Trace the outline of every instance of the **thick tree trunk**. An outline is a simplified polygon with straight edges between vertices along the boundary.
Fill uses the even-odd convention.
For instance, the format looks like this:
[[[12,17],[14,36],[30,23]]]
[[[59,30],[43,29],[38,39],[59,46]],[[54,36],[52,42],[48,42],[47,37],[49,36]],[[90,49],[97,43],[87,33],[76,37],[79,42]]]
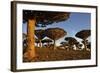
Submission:
[[[54,39],[54,51],[56,48],[56,43]]]
[[[31,60],[36,57],[35,44],[35,35],[34,37],[35,32],[34,29],[35,31],[35,26],[36,20],[34,19],[30,19],[28,20],[27,29],[27,37],[28,35],[27,40],[27,50],[24,54],[24,58],[30,61]]]

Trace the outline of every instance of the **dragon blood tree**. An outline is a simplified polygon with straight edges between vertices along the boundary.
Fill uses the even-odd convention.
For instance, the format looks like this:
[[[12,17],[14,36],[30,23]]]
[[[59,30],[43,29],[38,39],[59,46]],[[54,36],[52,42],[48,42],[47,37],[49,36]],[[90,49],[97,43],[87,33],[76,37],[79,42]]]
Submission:
[[[77,32],[75,36],[83,40],[83,43],[85,47],[84,48],[85,51],[87,48],[87,38],[91,35],[91,31],[89,30],[82,30],[78,32]]]
[[[54,39],[54,49],[56,49],[56,40],[57,40],[65,36],[67,33],[64,29],[58,28],[50,28],[46,29],[46,36],[52,39],[53,41]]]
[[[39,47],[42,47],[42,40],[45,36],[44,32],[46,31],[42,29],[37,29],[39,30],[35,30],[35,35],[38,37],[39,41]]]
[[[35,58],[36,57],[35,44],[34,46],[35,40],[35,35],[34,37],[35,33],[35,27],[46,27],[46,26],[51,24],[57,22],[63,21],[68,19],[70,15],[70,13],[64,12],[55,12],[41,11],[37,11],[27,10],[23,10],[23,23],[25,23],[26,21],[27,25],[27,42],[28,40],[27,44],[28,42],[27,50],[24,54],[24,58],[30,61],[31,60]]]

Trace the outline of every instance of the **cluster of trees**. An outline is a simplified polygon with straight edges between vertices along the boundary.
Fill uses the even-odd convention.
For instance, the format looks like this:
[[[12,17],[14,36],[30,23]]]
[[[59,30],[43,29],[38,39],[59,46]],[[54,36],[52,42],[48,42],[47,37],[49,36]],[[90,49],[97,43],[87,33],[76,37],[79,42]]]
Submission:
[[[54,49],[56,49],[56,42],[55,44],[56,40],[57,40],[66,35],[67,34],[65,30],[64,32],[64,29],[58,28],[47,28],[49,29],[42,30],[38,29],[40,30],[35,30],[35,33],[38,38],[40,42],[40,45],[42,40],[44,37],[47,37],[53,40],[54,42]],[[49,42],[50,42],[50,40],[46,41]],[[45,40],[44,42],[46,42]]]
[[[56,42],[55,44],[56,40],[57,40],[65,36],[67,33],[67,32],[63,30],[65,29],[58,28],[49,28],[44,30],[42,29],[35,30],[35,34],[38,39],[35,39],[35,43],[39,44],[39,47],[42,47],[42,43],[48,43],[48,45],[50,41],[51,43],[53,39],[54,45],[54,49],[56,49]],[[49,39],[44,39],[43,41],[44,36],[45,37],[51,38]],[[25,41],[27,40],[23,40]],[[23,42],[25,43],[27,42]]]
[[[56,23],[62,21],[67,20],[69,18],[70,14],[71,13],[63,12],[53,12],[39,11],[25,10],[23,10],[23,23],[27,22],[27,50],[24,54],[24,58],[30,60],[31,60],[36,57],[36,53],[35,49],[36,51],[35,47],[34,42],[35,44],[35,37],[34,34],[35,36],[34,32],[35,33],[34,29],[35,31],[35,27],[46,27],[48,25],[52,24],[56,22]],[[42,38],[44,37],[40,37],[40,41]],[[50,31],[49,29],[48,31]],[[56,40],[55,38],[54,40]]]
[[[84,46],[83,50],[87,50],[88,49],[86,48],[91,49],[91,43],[86,39],[91,35],[91,31],[89,30],[82,30],[78,32],[77,32],[75,36],[78,38],[82,39],[82,41],[81,41],[83,44],[79,44],[81,43],[73,37],[66,37],[65,40],[67,42],[61,42],[61,43],[66,49],[66,46],[68,46],[67,49],[73,49],[74,44],[77,49],[83,49],[81,47],[84,45]]]
[[[54,42],[54,49],[56,49],[56,45],[55,41],[65,36],[66,34],[67,36],[67,32],[65,31],[63,30],[65,29],[57,28],[49,28],[45,30],[41,29],[35,30],[35,35],[36,35],[38,39],[35,38],[35,44],[36,42],[38,46],[39,43],[39,47],[43,47],[42,46],[43,43],[47,43],[49,46],[50,44],[48,43],[52,42]],[[75,36],[81,39],[82,39],[82,43],[84,44],[84,48],[86,51],[87,47],[90,49],[90,47],[91,43],[89,42],[88,42],[87,38],[89,37],[91,33],[90,32],[92,31],[88,30],[84,30],[77,32]],[[73,47],[75,44],[76,48],[80,49],[81,46],[82,48],[82,44],[80,44],[80,42],[73,37],[65,37],[65,41],[67,42],[61,42],[62,46],[66,48],[67,45],[68,47],[68,49],[73,49]],[[49,37],[51,39],[42,39],[46,37]],[[23,35],[24,39],[26,35],[24,33]],[[26,44],[26,40],[25,39],[23,43]]]
[[[25,53],[24,54],[24,58],[30,61],[31,60],[35,58],[36,57],[37,57],[35,46],[34,42],[35,43],[36,41],[37,45],[39,43],[40,48],[42,45],[42,43],[47,42],[48,42],[49,45],[49,42],[53,42],[52,41],[53,40],[54,44],[53,45],[55,50],[56,48],[55,41],[65,36],[66,34],[67,36],[67,32],[64,29],[60,28],[49,28],[44,30],[42,29],[35,30],[35,27],[46,27],[48,25],[52,24],[56,22],[56,23],[58,22],[67,20],[70,16],[70,13],[64,12],[51,12],[39,11],[23,10],[23,23],[27,22],[27,33],[26,37],[28,38],[26,38],[27,40],[23,42],[26,43],[27,43],[27,48],[25,49],[27,49]],[[83,40],[83,43],[85,47],[86,50],[87,47],[87,42],[86,44],[87,39],[90,35],[90,33],[91,35],[90,30],[83,30],[77,33],[76,34],[75,36]],[[62,42],[62,44],[66,46],[66,45],[70,47],[68,48],[72,48],[72,45],[76,45],[77,48],[79,43],[75,38],[71,37],[67,37],[65,38],[66,42]],[[44,37],[48,37],[51,38],[46,40],[43,40]],[[36,35],[38,39],[36,39],[34,35]],[[67,41],[70,44],[66,44]],[[23,38],[25,36],[24,34]],[[91,46],[90,44],[89,46]],[[51,40],[50,39],[52,39],[52,40]]]
[[[37,42],[41,44],[41,43],[49,43],[49,42],[52,42],[53,39],[53,42],[54,42],[54,49],[56,49],[56,43],[55,42],[56,40],[58,40],[66,35],[67,35],[67,32],[66,31],[64,31],[64,29],[61,29],[61,28],[49,28],[45,30],[41,30],[40,29],[35,31],[36,36],[38,37],[38,41]],[[82,43],[83,43],[83,45],[82,44],[80,44],[80,42],[78,40],[76,40],[76,38],[73,37],[65,37],[65,40],[66,42],[61,42],[62,46],[66,48],[66,46],[68,46],[68,48],[67,49],[70,49],[70,50],[73,49],[74,44],[77,49],[81,49],[81,47],[84,45],[84,50],[87,50],[87,46],[90,49],[90,45],[92,44],[90,42],[88,42],[87,38],[89,37],[91,34],[90,32],[91,32],[90,30],[83,30],[76,33],[76,35],[75,35],[78,38],[82,39]],[[42,40],[44,37],[49,37],[50,39],[44,39],[44,40]],[[52,39],[51,41],[50,39]],[[42,46],[40,45],[40,47]]]

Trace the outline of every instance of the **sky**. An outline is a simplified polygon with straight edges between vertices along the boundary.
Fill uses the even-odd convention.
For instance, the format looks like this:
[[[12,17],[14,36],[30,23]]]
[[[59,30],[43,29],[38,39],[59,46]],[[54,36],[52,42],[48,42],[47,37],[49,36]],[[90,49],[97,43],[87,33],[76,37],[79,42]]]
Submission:
[[[45,26],[47,27],[42,27],[42,29],[53,28],[58,27],[64,29],[67,33],[68,34],[56,41],[56,45],[60,45],[61,40],[62,41],[66,41],[63,39],[66,37],[74,37],[78,40],[81,41],[81,39],[76,38],[75,35],[76,33],[82,30],[87,29],[91,29],[91,14],[89,13],[84,13],[80,12],[82,13],[76,12],[78,13],[74,12],[71,12],[69,19],[61,22],[55,23],[54,23],[51,25]],[[23,29],[22,27],[23,33],[26,33],[27,29],[27,23],[23,23]],[[41,27],[36,27],[36,29],[41,29]],[[90,42],[90,38],[88,38],[89,40]]]

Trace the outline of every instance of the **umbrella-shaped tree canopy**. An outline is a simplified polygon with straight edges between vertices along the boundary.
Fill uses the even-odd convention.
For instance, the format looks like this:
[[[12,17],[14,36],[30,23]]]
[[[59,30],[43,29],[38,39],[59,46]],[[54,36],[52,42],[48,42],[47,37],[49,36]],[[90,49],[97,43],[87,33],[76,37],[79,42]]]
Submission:
[[[63,41],[64,42],[59,43],[61,44],[61,47],[65,47],[63,48],[68,49],[68,43]],[[67,47],[66,48],[66,46],[67,46]]]
[[[45,30],[46,32],[46,36],[54,40],[58,40],[60,38],[64,37],[67,33],[64,29],[58,28],[49,28]]]
[[[86,42],[86,45],[89,43],[88,40],[83,41],[85,40],[81,41],[84,45]]]
[[[41,41],[43,42],[41,43],[49,43],[53,41],[50,39],[45,39]]]
[[[79,31],[78,34],[77,32],[75,36],[81,39],[83,39],[82,43],[84,44],[84,48],[86,51],[87,47],[87,41],[89,40],[85,40],[91,35],[91,31],[89,30],[81,30],[83,31]]]
[[[36,20],[36,24],[34,25],[39,26],[41,26],[39,25],[40,23],[42,27],[43,26],[44,26],[54,23],[54,22],[58,22],[66,20],[69,18],[70,13],[66,12],[55,12],[41,11],[37,11],[27,10],[23,10],[23,18],[24,22],[27,21],[29,20],[27,19],[35,19]]]
[[[27,22],[27,30],[28,40],[27,38],[28,42],[28,47],[27,48],[28,50],[26,51],[29,51],[24,54],[25,59],[26,57],[29,61],[30,60],[34,57],[36,57],[36,54],[35,49],[33,43],[34,45],[35,39],[34,37],[35,33],[34,35],[35,31],[34,33],[35,27],[35,26],[38,27],[45,27],[50,24],[57,22],[63,21],[68,19],[70,15],[70,13],[66,12],[57,12],[43,11],[39,11],[27,10],[23,10],[23,23],[26,22]],[[41,38],[40,36],[36,34],[36,35],[39,39],[41,43],[41,40],[40,39],[44,37],[42,36]]]
[[[91,31],[89,30],[81,30],[83,31],[79,31],[78,34],[77,32],[75,36],[82,39],[86,39],[91,35]]]
[[[35,34],[38,38],[39,39],[43,39],[46,35],[45,34],[45,30],[41,29],[37,29],[39,30],[35,30]]]
[[[56,45],[55,41],[65,36],[67,33],[64,29],[60,28],[49,28],[45,30],[45,32],[46,36],[54,40],[54,49],[56,49]]]
[[[79,49],[82,49],[83,44],[78,44]]]
[[[39,39],[40,47],[42,47],[42,41],[41,43],[42,39],[46,36],[45,34],[45,30],[41,29],[37,29],[39,30],[35,30],[35,34],[38,38]]]
[[[68,43],[66,42],[61,42],[60,44],[63,46],[68,46]]]
[[[87,45],[87,48],[91,49],[91,43],[90,41]]]
[[[66,37],[65,39],[68,43],[69,49],[73,49],[73,45],[76,45],[77,41],[74,37]]]
[[[68,41],[69,44],[72,45],[77,43],[77,40],[73,37],[66,37],[65,40]]]
[[[50,39],[44,39],[43,38],[42,43],[46,43],[49,48],[51,42],[54,42]]]

